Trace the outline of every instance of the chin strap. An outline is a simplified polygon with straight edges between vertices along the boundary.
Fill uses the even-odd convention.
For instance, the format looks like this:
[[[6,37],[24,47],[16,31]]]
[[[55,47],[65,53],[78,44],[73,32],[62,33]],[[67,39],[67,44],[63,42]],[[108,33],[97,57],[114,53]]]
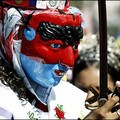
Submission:
[[[107,22],[106,7],[106,0],[98,0],[99,16],[99,26],[100,42],[100,92],[98,100],[99,104],[100,107],[105,104],[108,98],[107,83],[108,85],[107,80],[107,72],[108,74],[107,69]]]

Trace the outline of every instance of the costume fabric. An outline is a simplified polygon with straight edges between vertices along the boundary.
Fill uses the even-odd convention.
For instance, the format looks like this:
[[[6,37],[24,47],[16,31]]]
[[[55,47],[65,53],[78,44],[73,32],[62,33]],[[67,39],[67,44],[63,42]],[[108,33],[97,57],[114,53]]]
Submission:
[[[60,117],[66,119],[78,119],[78,118],[82,119],[90,112],[89,110],[85,108],[84,103],[86,97],[86,93],[85,93],[77,88],[71,84],[65,81],[61,81],[57,86],[53,87],[50,93],[48,100],[48,111],[50,112],[44,112],[39,109],[35,108],[34,105],[30,105],[32,104],[25,100],[19,100],[19,99],[15,93],[8,87],[7,87],[2,84],[1,83],[0,90],[0,108],[2,108],[3,108],[11,113],[14,119],[30,119],[34,118],[39,119],[58,119],[58,117]],[[0,118],[6,118],[11,119],[11,117],[4,116],[2,115],[4,114],[0,114]],[[61,106],[61,110],[57,112],[57,108],[60,108]],[[0,113],[1,113],[1,109],[0,109]],[[71,96],[72,94],[72,98]]]

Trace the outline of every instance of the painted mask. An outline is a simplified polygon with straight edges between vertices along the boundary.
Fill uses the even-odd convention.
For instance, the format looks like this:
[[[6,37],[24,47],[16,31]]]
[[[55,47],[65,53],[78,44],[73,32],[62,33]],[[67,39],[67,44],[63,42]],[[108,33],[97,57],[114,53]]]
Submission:
[[[37,10],[24,10],[13,8],[9,8],[11,9],[4,9],[5,13],[3,31],[3,39],[1,39],[1,50],[2,56],[3,56],[12,64],[14,68],[20,76],[24,77],[26,85],[29,89],[32,86],[28,83],[33,82],[45,88],[49,88],[50,86],[54,86],[58,84],[60,81],[65,72],[74,65],[74,62],[78,55],[78,47],[79,41],[83,36],[83,31],[81,26],[82,20],[81,16],[78,14],[73,14],[66,8],[61,10],[59,9]]]

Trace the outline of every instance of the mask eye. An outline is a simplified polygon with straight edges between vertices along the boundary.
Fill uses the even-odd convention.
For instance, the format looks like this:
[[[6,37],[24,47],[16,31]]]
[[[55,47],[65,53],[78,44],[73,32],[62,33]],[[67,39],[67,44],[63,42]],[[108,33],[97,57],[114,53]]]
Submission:
[[[74,45],[73,44],[73,49],[77,50],[78,48],[78,44]]]
[[[62,46],[59,44],[51,44],[49,45],[53,48],[60,48]]]

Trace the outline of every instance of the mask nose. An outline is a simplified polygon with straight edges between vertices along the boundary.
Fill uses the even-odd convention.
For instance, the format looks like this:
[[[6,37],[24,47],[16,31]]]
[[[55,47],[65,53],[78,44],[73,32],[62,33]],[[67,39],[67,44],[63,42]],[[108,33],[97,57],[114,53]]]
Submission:
[[[73,67],[75,60],[75,56],[74,51],[72,46],[69,46],[64,49],[63,50],[60,57],[60,63],[65,66],[69,67]]]

